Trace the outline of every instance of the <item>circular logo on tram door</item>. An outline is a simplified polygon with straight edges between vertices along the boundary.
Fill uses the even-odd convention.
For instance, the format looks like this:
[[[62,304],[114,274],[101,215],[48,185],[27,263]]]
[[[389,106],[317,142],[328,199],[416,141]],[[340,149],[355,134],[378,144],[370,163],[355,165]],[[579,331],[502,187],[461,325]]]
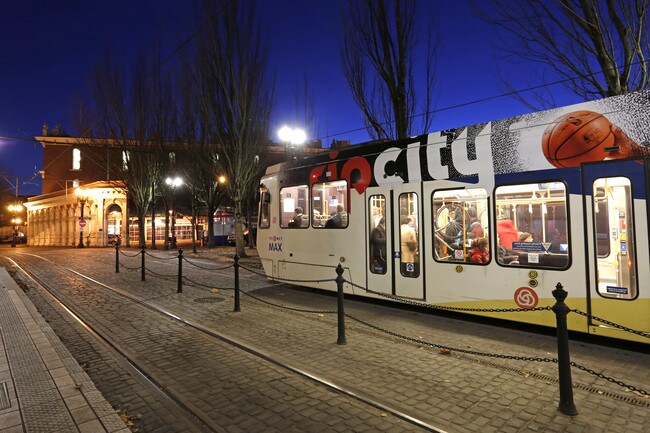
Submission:
[[[521,287],[515,291],[514,295],[514,299],[519,308],[526,309],[535,308],[538,304],[538,297],[535,291],[528,287]]]

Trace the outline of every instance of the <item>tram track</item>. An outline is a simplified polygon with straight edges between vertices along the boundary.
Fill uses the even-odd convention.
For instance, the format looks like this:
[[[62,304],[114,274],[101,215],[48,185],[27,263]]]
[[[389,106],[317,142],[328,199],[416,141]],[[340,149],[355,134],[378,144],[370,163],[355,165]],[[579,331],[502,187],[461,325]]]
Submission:
[[[195,432],[225,431],[208,420],[204,419],[180,400],[166,390],[121,350],[117,344],[96,329],[86,320],[82,318],[82,314],[61,299],[45,284],[13,259],[6,258],[35,285],[42,290],[67,314],[84,329],[98,342],[111,353],[113,360],[119,363],[120,367],[134,375],[140,382],[146,384],[147,387],[164,406],[168,410],[172,411],[176,419],[183,419],[188,427],[188,431]]]
[[[162,316],[185,328],[225,344],[229,347],[254,357],[258,362],[267,363],[299,377],[326,390],[355,400],[360,404],[383,411],[411,425],[407,432],[417,427],[426,431],[443,432],[441,428],[360,393],[356,390],[347,388],[318,375],[305,370],[280,357],[274,355],[249,343],[218,332],[152,303],[122,289],[101,281],[76,270],[56,263],[45,257],[33,254],[25,254],[44,261],[61,272],[73,275],[91,286],[100,288],[156,315]],[[147,367],[141,366],[141,360],[133,357],[112,338],[107,336],[92,323],[92,319],[84,320],[84,314],[76,311],[78,309],[71,305],[68,295],[62,295],[25,263],[21,265],[15,260],[7,258],[36,285],[45,290],[83,326],[97,338],[110,347],[129,368],[134,370],[145,381],[164,397],[168,405],[175,406],[180,414],[185,418],[195,431],[224,431],[210,416],[180,395],[174,392],[165,384],[155,379],[154,375],[147,372]]]

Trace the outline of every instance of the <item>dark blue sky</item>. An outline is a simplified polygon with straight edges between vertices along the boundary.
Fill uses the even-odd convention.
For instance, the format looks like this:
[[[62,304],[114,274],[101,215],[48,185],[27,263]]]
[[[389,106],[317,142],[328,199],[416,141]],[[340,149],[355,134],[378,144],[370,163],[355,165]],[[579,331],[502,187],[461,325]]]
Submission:
[[[170,53],[196,29],[191,0],[115,0],[108,2],[72,0],[11,0],[4,3],[0,21],[0,51],[2,58],[0,69],[0,136],[24,138],[20,140],[0,138],[0,170],[11,176],[21,176],[20,194],[39,194],[41,187],[29,180],[42,165],[41,145],[29,140],[40,133],[43,122],[53,127],[57,123],[73,134],[71,101],[85,94],[90,82],[92,69],[107,49],[128,66],[138,52],[145,52],[158,40],[162,41],[163,57]],[[368,140],[359,112],[352,100],[341,70],[339,55],[340,32],[339,17],[341,0],[267,0],[259,2],[259,13],[271,43],[271,70],[276,76],[276,99],[272,122],[273,134],[282,124],[294,121],[296,87],[307,73],[319,130],[318,137],[329,143],[333,138],[348,139],[354,143]],[[494,55],[495,36],[492,29],[481,22],[471,13],[467,0],[443,1],[424,1],[437,16],[441,47],[435,92],[437,109],[441,109],[503,94],[496,72],[498,63]],[[526,113],[529,109],[509,98],[496,98],[490,100],[436,113],[431,132]],[[536,65],[499,64],[500,68],[510,77],[514,88],[526,88]],[[559,99],[563,104],[577,101],[566,96]],[[2,192],[9,185],[2,179]]]

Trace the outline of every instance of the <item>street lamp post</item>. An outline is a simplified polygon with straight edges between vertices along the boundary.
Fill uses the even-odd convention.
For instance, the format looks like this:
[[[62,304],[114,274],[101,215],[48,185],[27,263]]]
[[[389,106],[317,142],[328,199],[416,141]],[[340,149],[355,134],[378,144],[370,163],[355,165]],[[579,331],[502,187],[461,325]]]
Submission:
[[[178,177],[172,178],[167,177],[165,182],[171,188],[172,192],[172,199],[171,206],[172,214],[171,229],[172,233],[171,238],[171,248],[176,250],[177,246],[176,240],[175,221],[176,219],[174,203],[175,199],[175,191],[177,187],[182,185],[183,183],[182,179]]]
[[[13,217],[11,220],[13,232],[12,237],[11,247],[16,247],[18,226],[22,221],[21,219],[16,216],[18,212],[22,211],[22,205],[18,204],[12,204],[8,206],[9,211],[13,213]]]
[[[282,142],[286,143],[287,149],[287,154],[288,158],[293,159],[297,159],[297,147],[305,143],[307,137],[305,131],[299,128],[293,129],[285,125],[278,132],[278,136]]]
[[[79,221],[80,231],[78,248],[84,248],[83,239],[83,227],[85,226],[84,211],[85,204],[87,200],[88,196],[86,191],[81,188],[76,188],[75,193],[80,203],[81,209],[80,217]]]

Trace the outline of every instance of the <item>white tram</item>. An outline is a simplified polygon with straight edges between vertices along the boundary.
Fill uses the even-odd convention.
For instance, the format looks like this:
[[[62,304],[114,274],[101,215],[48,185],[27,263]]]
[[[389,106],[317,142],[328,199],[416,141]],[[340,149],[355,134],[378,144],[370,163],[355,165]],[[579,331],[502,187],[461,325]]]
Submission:
[[[636,93],[390,142],[367,143],[269,167],[261,182],[258,239],[258,251],[267,276],[299,280],[331,279],[339,262],[344,267],[346,280],[377,292],[436,305],[477,308],[530,308],[555,304],[551,292],[559,281],[569,293],[567,306],[641,332],[650,332],[650,236],[648,226],[650,178],[650,91]],[[568,318],[570,330],[649,343],[649,338],[571,313]],[[555,315],[547,310],[515,313],[476,313],[488,316],[554,327]],[[377,297],[347,283],[345,293]],[[334,291],[334,282],[299,284]],[[381,220],[385,237],[381,239]]]

